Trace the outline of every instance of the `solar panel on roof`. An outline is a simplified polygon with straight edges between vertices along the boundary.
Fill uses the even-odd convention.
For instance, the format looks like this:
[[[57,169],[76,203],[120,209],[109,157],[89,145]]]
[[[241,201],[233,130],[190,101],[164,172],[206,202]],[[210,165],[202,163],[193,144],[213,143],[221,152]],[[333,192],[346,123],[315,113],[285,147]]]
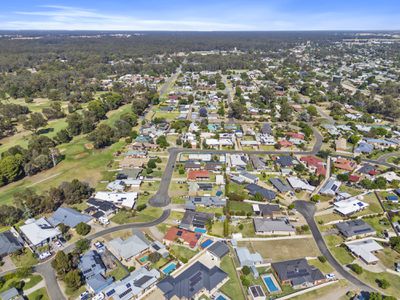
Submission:
[[[105,294],[109,297],[115,293],[115,289],[113,289],[111,290]]]
[[[178,236],[182,236],[183,232],[182,231],[178,231],[176,235]]]

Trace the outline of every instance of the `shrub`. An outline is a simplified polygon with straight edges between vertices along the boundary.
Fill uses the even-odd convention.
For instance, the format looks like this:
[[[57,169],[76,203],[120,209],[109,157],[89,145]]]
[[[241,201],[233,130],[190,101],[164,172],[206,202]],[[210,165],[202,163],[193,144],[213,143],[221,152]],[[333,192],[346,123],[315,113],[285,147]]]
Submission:
[[[376,282],[380,288],[385,289],[387,289],[390,285],[390,283],[385,279],[376,279]]]
[[[251,270],[248,266],[244,266],[242,269],[242,273],[245,275],[249,275],[251,271]]]
[[[351,270],[357,274],[362,274],[363,272],[363,271],[362,267],[355,263],[356,264],[351,264],[348,266]]]
[[[318,259],[321,263],[325,263],[327,260],[325,256],[318,256]]]
[[[91,230],[91,226],[83,222],[79,223],[76,227],[76,231],[78,234],[83,236],[87,235],[90,231]]]
[[[146,204],[142,204],[137,206],[137,211],[141,211],[145,209],[146,209],[147,205]]]

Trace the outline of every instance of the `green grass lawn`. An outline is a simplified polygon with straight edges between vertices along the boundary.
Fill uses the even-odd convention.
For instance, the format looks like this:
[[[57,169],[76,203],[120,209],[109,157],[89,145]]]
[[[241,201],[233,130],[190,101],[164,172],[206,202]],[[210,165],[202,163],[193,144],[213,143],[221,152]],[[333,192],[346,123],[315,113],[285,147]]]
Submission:
[[[245,214],[253,212],[251,203],[236,201],[229,201],[229,207],[230,211],[235,212],[239,212],[243,211]]]
[[[323,263],[318,259],[311,259],[313,260],[308,260],[308,262],[309,264],[314,266],[318,268],[319,270],[325,274],[327,274],[333,272],[334,270],[330,264],[327,261]]]
[[[351,263],[354,261],[354,257],[349,253],[345,247],[339,246],[344,240],[340,237],[335,235],[331,235],[329,236],[325,236],[324,238],[327,245],[332,254],[342,265],[346,265]]]
[[[122,224],[140,222],[146,222],[159,218],[162,214],[162,209],[160,208],[152,207],[148,206],[147,208],[142,211],[134,213],[134,211],[122,210],[116,213],[110,220],[118,224]]]
[[[368,217],[363,218],[363,220],[374,228],[378,234],[378,235],[382,233],[385,229],[387,230],[391,229],[391,227],[388,219],[384,216],[375,216],[377,217],[367,218]]]
[[[4,276],[5,281],[0,290],[0,293],[10,288],[15,283],[21,281],[21,280],[25,282],[24,287],[23,285],[23,290],[27,290],[35,286],[44,279],[41,276],[37,274],[32,274],[25,278],[21,278],[17,276],[17,273],[12,273]]]
[[[29,249],[25,248],[22,254],[20,255],[11,255],[11,259],[13,263],[14,263],[16,267],[27,267],[36,265],[38,261],[34,255]]]
[[[293,300],[307,300],[324,299],[324,295],[328,293],[332,292],[340,288],[346,287],[349,284],[344,280],[339,280],[339,281],[330,285],[314,290],[311,291],[301,295],[290,298]],[[339,299],[339,294],[338,297]]]
[[[115,261],[117,265],[116,268],[109,272],[107,275],[110,276],[114,277],[115,281],[120,280],[126,277],[129,273],[120,262],[116,261]]]
[[[182,261],[182,259],[185,260],[189,260],[195,255],[199,252],[198,251],[194,251],[184,246],[174,245],[172,245],[170,249],[172,254],[180,260]]]
[[[42,288],[35,291],[28,295],[27,294],[28,300],[38,300],[36,299],[45,300],[50,300],[49,296],[48,296],[46,288]]]
[[[220,265],[221,269],[227,273],[229,277],[229,280],[224,284],[220,290],[225,294],[232,299],[239,300],[244,300],[245,298],[242,292],[240,279],[238,277],[233,260],[232,259],[229,255],[226,255],[222,260]]]

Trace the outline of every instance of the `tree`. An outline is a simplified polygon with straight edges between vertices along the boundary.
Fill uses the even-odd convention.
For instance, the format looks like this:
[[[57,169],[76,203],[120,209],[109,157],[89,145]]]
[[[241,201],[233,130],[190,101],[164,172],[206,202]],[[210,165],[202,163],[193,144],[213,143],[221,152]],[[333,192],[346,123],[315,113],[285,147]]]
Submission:
[[[390,287],[390,285],[389,281],[385,280],[387,279],[381,278],[383,279],[376,279],[376,281],[379,287],[383,289],[388,289],[386,288]]]
[[[58,275],[63,276],[71,270],[71,263],[68,257],[63,251],[59,251],[55,256],[55,257],[51,264],[52,264],[52,266],[56,271]]]
[[[90,248],[90,241],[86,239],[81,239],[76,242],[76,247],[79,252],[82,253],[86,251]]]
[[[23,211],[19,208],[15,207],[16,206],[1,205],[0,208],[0,226],[9,226],[13,225],[19,221],[20,221],[23,215]]]
[[[68,287],[72,289],[78,289],[82,284],[82,280],[81,275],[79,270],[75,269],[70,271],[65,275],[64,280],[67,286]]]
[[[163,149],[168,148],[169,144],[165,136],[159,136],[156,140],[157,145],[161,146],[159,147]]]
[[[94,146],[96,149],[103,148],[110,145],[114,142],[115,132],[111,127],[105,124],[100,124],[97,129],[96,129],[91,133],[88,135],[88,139],[93,142]]]
[[[29,119],[23,123],[24,130],[25,129],[31,131],[35,133],[36,133],[39,128],[47,125],[47,121],[43,116],[41,113],[36,112],[31,114]]]
[[[363,272],[363,268],[357,264],[355,263],[353,264],[348,265],[348,266],[351,270],[357,274],[362,274]]]
[[[91,226],[83,222],[79,222],[81,223],[77,224],[76,228],[76,232],[80,235],[84,236],[88,234],[90,232],[91,228]]]
[[[74,112],[76,113],[69,114],[66,119],[67,125],[68,123],[67,129],[70,135],[71,134],[73,136],[79,135],[82,131],[83,122],[83,118],[81,114]]]
[[[154,264],[158,262],[161,258],[161,255],[157,252],[153,252],[151,253],[150,253],[148,258],[150,262]]]
[[[14,181],[22,177],[23,175],[23,169],[22,167],[23,159],[22,155],[18,154],[14,156],[10,155],[0,159],[0,186]]]
[[[247,276],[248,275],[251,273],[251,270],[248,266],[244,266],[241,271],[242,271],[243,274]]]
[[[72,137],[68,131],[69,130],[63,129],[58,132],[57,133],[55,139],[58,143],[62,144],[63,143],[67,143],[71,141],[72,139]]]

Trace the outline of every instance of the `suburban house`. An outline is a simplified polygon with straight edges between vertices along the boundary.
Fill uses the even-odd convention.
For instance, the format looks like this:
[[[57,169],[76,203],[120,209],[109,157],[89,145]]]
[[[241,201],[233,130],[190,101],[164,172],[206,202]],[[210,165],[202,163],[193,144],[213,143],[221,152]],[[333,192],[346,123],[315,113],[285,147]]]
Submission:
[[[277,204],[252,204],[252,208],[255,215],[264,217],[265,218],[269,218],[273,219],[274,218],[283,217],[284,215],[280,209],[279,205]]]
[[[314,191],[315,189],[315,187],[311,185],[306,181],[294,176],[289,176],[287,179],[287,180],[291,187],[295,190],[304,190],[310,192]]]
[[[55,227],[62,223],[63,224],[72,228],[76,227],[79,223],[87,223],[93,219],[93,217],[89,215],[83,214],[74,209],[70,208],[63,207],[59,207],[53,214],[52,216],[48,218],[49,223]]]
[[[334,166],[335,168],[350,172],[354,170],[355,169],[357,165],[356,163],[344,158],[340,158],[339,156],[334,162]]]
[[[259,285],[252,285],[254,286],[250,286],[248,289],[249,294],[252,300],[265,300],[266,298],[266,296],[261,286]]]
[[[348,248],[355,256],[360,258],[362,260],[367,264],[375,264],[380,260],[373,254],[379,251],[384,249],[384,248],[374,240],[370,238],[367,239],[359,240],[344,243]]]
[[[249,158],[252,164],[254,169],[259,171],[264,170],[266,169],[266,165],[265,163],[259,156],[255,155],[249,155]]]
[[[255,232],[258,235],[294,235],[296,232],[295,228],[289,222],[282,219],[274,219],[258,218],[254,218],[253,221]]]
[[[186,203],[186,208],[188,209],[195,210],[196,206],[213,207],[222,207],[226,205],[226,199],[218,196],[190,196]]]
[[[19,291],[14,287],[13,287],[6,290],[1,293],[0,294],[0,298],[3,300],[23,300],[24,298],[24,297],[20,295]]]
[[[107,216],[113,213],[115,213],[118,208],[112,203],[107,201],[98,200],[93,198],[89,198],[86,203],[90,206],[84,211],[87,215],[88,214],[97,219],[101,217]]]
[[[31,247],[39,247],[47,244],[52,241],[58,239],[62,235],[60,230],[58,228],[54,228],[47,220],[47,219],[43,217],[37,220],[31,219],[26,220],[24,225],[20,226],[20,231],[22,236]]]
[[[130,275],[120,280],[113,283],[106,288],[103,292],[107,299],[120,300],[126,300],[135,298],[139,297],[156,284],[161,275],[159,271],[155,269],[151,269],[149,270],[145,267],[140,267],[140,268],[130,273]]]
[[[265,188],[256,184],[251,184],[253,183],[249,184],[245,187],[251,196],[261,195],[263,199],[270,201],[274,200],[276,197],[276,193],[273,191]]]
[[[308,168],[310,171],[314,173],[318,176],[326,176],[326,169],[323,161],[319,158],[315,156],[304,156],[300,158],[300,161],[304,163]]]
[[[217,241],[207,248],[207,250],[214,259],[220,260],[229,253],[229,246],[225,243],[221,241]]]
[[[293,191],[293,189],[279,178],[270,178],[269,180],[270,182],[279,192],[284,194],[285,193]]]
[[[309,287],[320,284],[326,282],[326,278],[319,269],[313,266],[309,265],[306,259],[302,258],[303,259],[297,259],[279,262],[273,263],[272,262],[271,266],[274,272],[282,285],[291,285],[294,289]]]
[[[0,233],[0,258],[4,257],[17,251],[23,248],[23,241],[22,239],[16,231],[12,228],[10,229],[12,230],[5,231]]]
[[[333,196],[336,195],[336,194],[339,189],[341,185],[341,182],[332,178],[329,178],[327,182],[324,184],[320,190],[320,194],[325,195]]]
[[[167,246],[179,240],[184,244],[189,246],[191,248],[195,248],[197,245],[201,237],[201,233],[196,233],[188,230],[175,227],[170,227],[172,228],[169,228],[165,235],[163,239],[163,241]]]
[[[214,214],[210,213],[202,212],[198,212],[190,210],[186,210],[184,215],[179,225],[179,227],[190,230],[194,230],[197,228],[205,228],[208,222],[214,219]]]
[[[166,299],[197,299],[197,296],[201,293],[210,296],[216,292],[229,278],[226,273],[216,266],[209,268],[200,262],[197,261],[176,277],[168,276],[158,283],[157,287],[162,291],[163,295]]]
[[[106,288],[113,282],[113,278],[111,277],[106,278],[106,268],[103,262],[99,253],[95,251],[91,250],[81,256],[78,266],[79,270],[80,269],[83,276],[89,289],[92,293],[96,294],[100,292]]]
[[[137,232],[137,233],[128,238],[124,240],[120,238],[115,238],[109,242],[110,247],[110,251],[118,258],[127,261],[146,251],[150,249],[150,243],[141,232]]]
[[[244,182],[249,183],[255,184],[258,183],[258,179],[259,180],[257,176],[249,173],[245,171],[243,171],[239,173],[239,177],[243,179]]]
[[[352,220],[344,222],[336,223],[335,225],[339,232],[341,234],[347,239],[352,239],[360,237],[364,237],[374,235],[376,234],[376,231],[367,223],[361,219],[354,219],[356,220]]]
[[[94,198],[98,200],[107,201],[115,204],[116,206],[121,207],[131,208],[131,209],[135,206],[138,196],[138,192],[118,193],[110,192],[106,192],[102,191],[104,192],[96,192],[94,196]]]
[[[188,172],[187,179],[191,181],[209,180],[210,178],[210,176],[209,171],[205,170],[191,170]]]
[[[349,216],[364,209],[369,206],[369,204],[361,201],[356,198],[351,198],[340,201],[334,202],[334,211],[338,213],[343,216]]]

